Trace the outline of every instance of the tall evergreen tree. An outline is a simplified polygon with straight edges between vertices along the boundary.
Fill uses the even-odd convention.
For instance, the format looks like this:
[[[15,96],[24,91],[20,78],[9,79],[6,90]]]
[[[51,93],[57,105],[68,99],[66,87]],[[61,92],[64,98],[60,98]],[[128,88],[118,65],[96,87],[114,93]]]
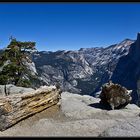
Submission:
[[[25,63],[29,61],[30,59],[30,55],[31,51],[36,49],[35,46],[35,42],[27,41],[29,42],[24,42],[18,41],[14,38],[10,38],[10,43],[7,47],[3,53],[0,57],[0,84],[4,84],[4,85],[8,84],[12,84],[22,86],[28,86],[30,83],[30,81],[24,78],[23,77],[24,74],[27,73],[29,74],[27,69],[25,65]]]

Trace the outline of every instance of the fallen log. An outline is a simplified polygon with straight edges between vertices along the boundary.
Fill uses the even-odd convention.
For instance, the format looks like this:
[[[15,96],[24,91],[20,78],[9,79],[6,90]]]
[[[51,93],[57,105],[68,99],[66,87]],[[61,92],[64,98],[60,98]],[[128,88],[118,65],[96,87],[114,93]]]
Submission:
[[[44,110],[54,105],[56,105],[61,97],[61,90],[57,88],[55,87],[57,86],[44,86],[34,91],[29,92],[22,94],[16,94],[3,97],[5,96],[1,96],[0,99],[0,131],[2,131],[12,126],[22,120],[26,118]]]

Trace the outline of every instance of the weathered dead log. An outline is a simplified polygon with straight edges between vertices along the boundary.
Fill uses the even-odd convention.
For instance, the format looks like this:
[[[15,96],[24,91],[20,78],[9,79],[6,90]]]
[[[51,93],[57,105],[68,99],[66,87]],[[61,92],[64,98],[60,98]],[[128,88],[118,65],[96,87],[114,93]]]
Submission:
[[[128,104],[129,104],[132,99],[131,94],[132,90],[128,90],[124,87],[118,84],[115,84],[110,81],[110,82],[103,85],[102,88],[100,96],[99,96],[101,100],[100,103],[104,105],[108,105],[113,109],[119,109],[126,106]]]
[[[57,104],[58,103],[60,98],[61,98],[61,90],[57,88],[54,86],[44,86],[34,91],[22,94],[17,94],[11,95],[4,97],[0,97],[0,130],[2,131],[12,126],[18,122],[32,115],[42,111],[49,107],[50,107]]]

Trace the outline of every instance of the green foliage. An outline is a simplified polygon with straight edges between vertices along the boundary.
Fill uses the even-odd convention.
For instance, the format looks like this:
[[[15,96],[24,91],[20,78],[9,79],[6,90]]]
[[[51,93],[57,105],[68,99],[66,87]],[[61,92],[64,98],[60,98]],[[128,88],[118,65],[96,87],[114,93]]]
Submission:
[[[9,78],[7,75],[0,74],[0,83],[3,85],[7,84],[7,82]]]
[[[28,87],[32,86],[31,85],[31,81],[26,79],[20,79],[17,84],[17,86]]]
[[[27,61],[28,58],[29,60],[29,55],[31,50],[35,50],[35,42],[27,41],[29,42],[25,42],[17,41],[14,37],[14,39],[12,38],[10,43],[0,57],[0,67],[4,66],[1,72],[0,73],[0,84],[5,84],[9,83],[21,86],[27,87],[31,85],[31,82],[28,80],[23,78],[23,75],[27,73],[28,73],[28,71],[25,65],[26,64],[22,62],[24,61],[22,60]],[[4,65],[7,61],[11,62],[6,65]]]
[[[3,65],[3,61],[1,60],[2,58],[0,56],[0,67]]]

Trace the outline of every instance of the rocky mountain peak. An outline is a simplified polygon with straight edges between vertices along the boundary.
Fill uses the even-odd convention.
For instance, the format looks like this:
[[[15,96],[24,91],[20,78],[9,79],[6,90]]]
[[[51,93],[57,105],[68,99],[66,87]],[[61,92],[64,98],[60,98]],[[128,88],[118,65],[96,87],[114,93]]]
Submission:
[[[134,40],[132,40],[127,38],[125,39],[115,46],[120,48],[123,47],[129,47],[133,42],[134,44]]]
[[[130,45],[130,48],[128,54],[120,58],[120,60],[119,60],[113,73],[112,78],[111,78],[113,82],[118,83],[128,88],[129,89],[133,90],[132,97],[134,103],[136,103],[139,99],[138,94],[140,94],[140,93],[137,92],[137,90],[139,87],[137,84],[137,83],[140,78],[140,62],[139,64],[140,56],[140,33],[138,33],[137,36],[137,40],[133,43]]]

